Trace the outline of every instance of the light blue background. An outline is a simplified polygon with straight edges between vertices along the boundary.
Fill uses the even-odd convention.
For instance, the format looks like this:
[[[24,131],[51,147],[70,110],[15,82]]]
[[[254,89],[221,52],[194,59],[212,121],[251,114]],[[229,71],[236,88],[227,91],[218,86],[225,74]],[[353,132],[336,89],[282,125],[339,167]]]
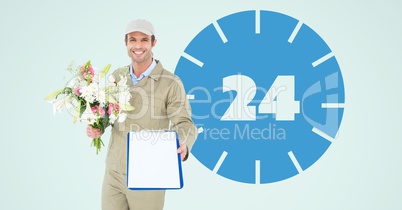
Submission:
[[[52,91],[58,89],[70,75],[64,70],[70,61],[84,62],[89,59],[99,69],[110,62],[116,68],[130,63],[123,41],[125,25],[134,18],[146,18],[156,26],[158,42],[153,54],[172,72],[182,52],[195,35],[212,21],[236,12],[255,9],[275,11],[289,15],[304,22],[321,35],[334,52],[341,67],[346,89],[346,109],[338,138],[319,161],[300,175],[278,183],[262,185],[251,185],[234,182],[214,174],[192,157],[184,164],[185,186],[184,190],[167,192],[165,210],[242,209],[401,209],[402,205],[400,197],[402,193],[401,114],[400,102],[402,86],[400,81],[402,64],[400,57],[402,46],[402,5],[398,0],[350,1],[286,0],[280,1],[245,0],[161,1],[55,1],[45,0],[39,1],[15,0],[2,3],[0,9],[1,100],[0,155],[0,209],[100,209],[100,197],[106,149],[97,156],[85,134],[86,123],[73,124],[68,112],[53,116],[51,106],[42,99]],[[110,135],[109,131],[103,136],[106,143]]]

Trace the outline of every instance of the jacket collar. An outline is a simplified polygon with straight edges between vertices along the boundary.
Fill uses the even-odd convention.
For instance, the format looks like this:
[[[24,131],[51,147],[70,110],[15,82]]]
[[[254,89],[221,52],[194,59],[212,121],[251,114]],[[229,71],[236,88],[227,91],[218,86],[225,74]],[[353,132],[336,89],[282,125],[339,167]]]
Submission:
[[[151,78],[155,80],[156,81],[158,81],[161,76],[163,68],[163,67],[160,61],[155,59],[156,63],[156,65],[154,69],[149,76]]]
[[[155,59],[156,63],[156,65],[151,74],[144,78],[139,81],[136,85],[137,86],[143,86],[147,83],[146,81],[148,77],[156,81],[158,81],[161,77],[163,69],[163,67],[160,61]],[[131,88],[133,85],[130,76],[130,68],[131,67],[127,66],[127,70],[129,77],[128,75],[127,81],[127,85],[128,83]]]

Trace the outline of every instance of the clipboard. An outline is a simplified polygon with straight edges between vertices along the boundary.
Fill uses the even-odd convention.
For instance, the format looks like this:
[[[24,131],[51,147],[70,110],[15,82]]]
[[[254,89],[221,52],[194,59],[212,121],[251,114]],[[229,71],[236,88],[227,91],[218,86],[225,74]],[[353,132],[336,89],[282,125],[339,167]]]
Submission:
[[[128,132],[127,137],[127,188],[131,190],[158,190],[181,189],[184,185],[183,180],[181,160],[180,154],[176,152],[180,145],[178,135],[175,131],[151,130],[143,130],[141,131],[134,131]]]

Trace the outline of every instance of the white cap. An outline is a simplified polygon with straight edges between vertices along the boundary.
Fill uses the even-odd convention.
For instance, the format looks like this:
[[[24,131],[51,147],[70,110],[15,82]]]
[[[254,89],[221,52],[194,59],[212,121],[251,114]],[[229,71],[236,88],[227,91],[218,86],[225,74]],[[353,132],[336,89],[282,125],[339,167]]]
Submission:
[[[151,23],[146,20],[142,19],[136,19],[138,20],[134,20],[129,23],[126,28],[125,34],[130,34],[128,33],[134,32],[136,31],[141,32],[145,34],[150,35],[150,36],[155,34],[155,32],[154,28]]]

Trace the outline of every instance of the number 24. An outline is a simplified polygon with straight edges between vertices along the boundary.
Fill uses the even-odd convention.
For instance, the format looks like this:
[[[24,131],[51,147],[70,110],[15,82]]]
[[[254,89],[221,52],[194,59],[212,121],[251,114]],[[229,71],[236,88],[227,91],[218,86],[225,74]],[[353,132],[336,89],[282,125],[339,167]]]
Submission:
[[[294,76],[289,76],[279,75],[275,80],[268,91],[258,107],[259,113],[266,114],[274,114],[277,121],[294,121],[294,114],[300,113],[299,102],[294,100],[295,89],[294,86]],[[233,75],[223,78],[223,92],[234,90],[238,94],[224,114],[221,118],[221,121],[256,121],[256,107],[247,105],[253,100],[257,90],[255,83],[250,77],[243,75]]]

